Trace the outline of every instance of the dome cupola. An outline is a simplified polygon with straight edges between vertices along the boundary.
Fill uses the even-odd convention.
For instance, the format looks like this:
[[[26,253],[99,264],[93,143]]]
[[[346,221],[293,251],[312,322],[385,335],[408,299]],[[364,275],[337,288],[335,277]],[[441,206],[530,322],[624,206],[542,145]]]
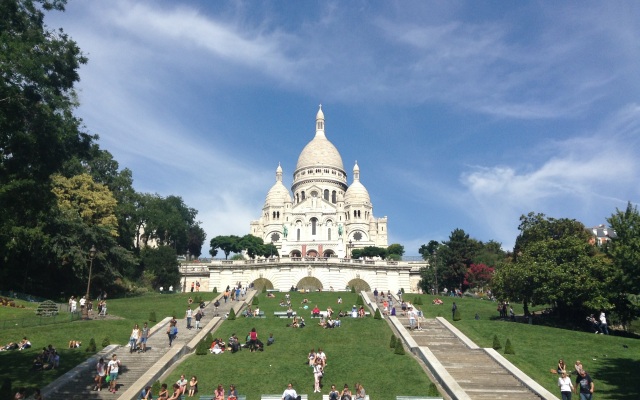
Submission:
[[[360,181],[360,176],[359,178],[360,170],[356,160],[355,165],[353,169],[353,182],[346,191],[344,199],[347,205],[352,204],[370,204],[370,197],[368,191]]]
[[[265,205],[282,205],[286,202],[291,202],[291,196],[289,192],[282,182],[282,169],[279,162],[276,172],[276,183],[272,187],[267,194],[266,198]]]

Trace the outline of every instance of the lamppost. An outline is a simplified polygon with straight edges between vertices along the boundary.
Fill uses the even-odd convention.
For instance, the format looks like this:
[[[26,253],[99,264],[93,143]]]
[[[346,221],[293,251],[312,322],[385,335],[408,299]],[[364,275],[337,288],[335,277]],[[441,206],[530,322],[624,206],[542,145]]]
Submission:
[[[349,255],[348,253],[348,258],[351,259],[352,255],[353,244],[352,240],[349,240],[348,245],[349,253],[348,251]]]
[[[83,318],[85,320],[89,319],[88,312],[90,297],[89,299],[90,292],[90,288],[92,272],[92,268],[93,260],[95,257],[97,250],[93,244],[89,252],[89,260],[90,262],[88,279],[86,295],[85,296],[85,304],[82,310]]]
[[[188,248],[186,254],[187,262],[191,261],[190,260],[190,251]]]
[[[439,292],[438,289],[438,284],[437,265],[437,249],[434,249],[433,256],[434,254],[434,266],[435,284],[435,294],[436,296]]]
[[[274,242],[272,238],[271,242],[270,253],[270,259],[273,258],[273,252]]]

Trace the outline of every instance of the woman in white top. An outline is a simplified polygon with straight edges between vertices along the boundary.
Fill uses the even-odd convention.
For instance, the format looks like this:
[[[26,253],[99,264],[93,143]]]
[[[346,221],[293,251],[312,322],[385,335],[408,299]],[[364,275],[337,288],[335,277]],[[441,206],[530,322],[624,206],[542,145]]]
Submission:
[[[136,349],[137,344],[138,340],[140,337],[140,329],[138,325],[139,324],[135,324],[130,337],[130,353],[134,352]]]
[[[571,400],[571,398],[572,392],[574,388],[572,384],[571,380],[567,375],[566,371],[561,373],[561,375],[558,380],[558,386],[560,387],[561,393],[561,399],[564,400]]]

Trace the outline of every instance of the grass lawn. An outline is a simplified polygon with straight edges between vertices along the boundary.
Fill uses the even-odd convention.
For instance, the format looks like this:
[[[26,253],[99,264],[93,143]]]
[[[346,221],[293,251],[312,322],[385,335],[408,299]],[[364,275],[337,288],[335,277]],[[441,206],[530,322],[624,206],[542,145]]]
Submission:
[[[315,325],[318,320],[306,318],[308,326],[302,329],[286,328],[287,320],[273,317],[273,310],[283,310],[278,304],[280,297],[270,300],[262,293],[259,298],[261,308],[268,317],[264,319],[240,318],[235,321],[225,321],[216,335],[226,339],[235,331],[241,338],[254,326],[263,342],[273,332],[277,342],[263,352],[251,353],[245,350],[235,354],[189,356],[166,379],[167,383],[176,381],[180,373],[199,376],[201,394],[211,394],[216,384],[237,384],[240,394],[247,394],[251,400],[267,393],[282,393],[288,381],[292,381],[300,393],[308,393],[311,399],[320,399],[319,395],[314,396],[312,371],[306,364],[306,356],[311,348],[322,347],[329,358],[324,381],[325,386],[334,383],[339,387],[347,383],[351,386],[361,381],[372,398],[393,399],[395,395],[434,395],[429,380],[411,355],[396,356],[389,347],[391,331],[386,323],[372,318],[358,319],[345,318],[341,328],[326,331]],[[452,323],[481,347],[491,347],[496,334],[503,347],[508,337],[517,353],[505,357],[553,393],[557,393],[556,376],[548,373],[562,357],[570,367],[578,358],[595,379],[597,399],[640,399],[640,381],[635,376],[640,366],[640,340],[615,336],[595,335],[589,332],[555,328],[536,323],[532,325],[497,320],[496,303],[468,298],[456,299],[463,320]],[[39,326],[8,326],[0,331],[0,345],[28,336],[35,347],[25,351],[0,352],[0,377],[11,380],[13,390],[24,385],[31,394],[34,388],[43,387],[89,356],[84,350],[92,336],[99,346],[106,336],[113,343],[126,344],[132,325],[147,321],[151,311],[155,309],[158,320],[175,313],[180,317],[186,308],[189,294],[150,294],[142,297],[109,300],[109,313],[120,319],[65,322]],[[51,343],[61,354],[61,370],[30,373],[31,362],[40,348]],[[317,303],[324,310],[329,304],[337,312],[340,308],[336,301],[339,295],[343,295],[345,311],[355,304],[355,293],[308,293],[310,309]],[[33,318],[37,304],[19,301],[26,309],[0,307],[0,321]],[[426,318],[442,316],[451,321],[451,298],[443,298],[445,305],[430,306],[433,296],[421,295]],[[309,316],[311,311],[299,309],[303,294],[292,294],[293,305],[304,316]],[[72,350],[66,348],[69,340],[82,340],[83,348]],[[522,315],[522,305],[514,304],[515,314]],[[207,301],[214,297],[212,293],[202,293]],[[412,301],[417,295],[408,294],[404,297]],[[473,319],[477,312],[479,320]]]
[[[560,329],[541,325],[509,322],[498,319],[497,304],[489,301],[470,298],[459,298],[455,299],[461,313],[462,320],[453,322],[451,318],[451,305],[455,298],[442,297],[446,304],[439,306],[430,305],[435,296],[421,295],[424,304],[422,308],[427,317],[443,316],[481,347],[492,347],[494,335],[497,335],[503,348],[498,352],[503,353],[505,342],[509,338],[515,350],[516,355],[504,355],[507,359],[554,394],[559,394],[557,383],[558,376],[550,373],[550,369],[555,368],[559,359],[563,358],[572,371],[575,360],[580,360],[594,380],[598,399],[640,399],[640,381],[636,375],[640,367],[640,340],[611,335],[597,335],[591,332]],[[523,315],[522,304],[513,304],[516,315]],[[413,301],[415,295],[406,295],[405,299]],[[476,312],[480,316],[479,320],[474,319]]]
[[[108,313],[118,319],[96,319],[88,321],[77,321],[35,326],[30,323],[23,325],[21,321],[30,320],[37,320],[35,313],[38,304],[18,300],[16,304],[25,305],[25,308],[0,307],[0,326],[5,325],[8,320],[12,321],[12,326],[0,330],[0,345],[4,345],[11,341],[18,341],[26,335],[34,346],[30,350],[0,352],[0,377],[10,379],[13,388],[26,387],[31,394],[35,388],[42,388],[93,354],[84,351],[93,337],[99,350],[104,338],[109,338],[111,343],[127,344],[132,327],[136,323],[141,324],[148,320],[151,311],[155,310],[158,321],[174,313],[180,318],[186,309],[189,294],[151,294],[140,297],[108,300]],[[61,369],[38,372],[30,372],[32,361],[41,350],[51,343],[59,352],[61,359]],[[70,340],[79,340],[84,345],[78,349],[67,349]],[[57,319],[68,322],[68,314],[65,307]],[[208,301],[215,296],[211,293],[200,293]],[[94,313],[98,313],[95,306]]]
[[[238,317],[236,321],[225,321],[215,334],[226,342],[230,334],[237,333],[241,341],[254,326],[264,343],[271,332],[274,336],[275,344],[265,348],[264,352],[252,353],[245,349],[235,354],[228,352],[219,355],[189,356],[164,381],[169,385],[178,380],[181,374],[198,376],[200,394],[212,394],[215,387],[221,383],[227,390],[230,384],[235,384],[240,394],[246,394],[249,399],[259,399],[261,394],[281,394],[290,380],[299,393],[307,393],[310,399],[321,399],[321,394],[313,394],[313,370],[307,365],[307,355],[311,349],[321,347],[327,355],[327,367],[325,371],[323,393],[327,394],[332,383],[341,389],[346,382],[352,389],[356,382],[361,382],[373,399],[394,399],[396,395],[438,395],[422,368],[410,354],[396,355],[389,346],[392,332],[384,320],[376,320],[372,317],[361,319],[343,318],[341,328],[324,329],[317,325],[319,320],[310,318],[311,310],[316,304],[323,310],[330,305],[337,314],[340,309],[349,310],[356,300],[356,294],[323,292],[303,295],[296,293],[291,294],[293,307],[305,319],[307,327],[295,329],[286,326],[291,320],[273,317],[273,311],[286,311],[278,304],[284,293],[275,298],[267,298],[265,294],[259,294],[259,308],[265,312],[267,319]],[[303,310],[301,302],[304,297],[309,299],[309,310]],[[337,302],[338,296],[343,296],[342,308]]]

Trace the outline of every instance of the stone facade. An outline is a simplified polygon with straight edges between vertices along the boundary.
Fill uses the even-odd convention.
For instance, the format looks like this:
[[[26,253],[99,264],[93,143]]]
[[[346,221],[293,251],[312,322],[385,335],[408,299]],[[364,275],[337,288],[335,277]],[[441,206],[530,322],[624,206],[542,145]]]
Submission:
[[[263,239],[264,243],[273,243],[278,249],[280,255],[288,257],[349,257],[351,249],[369,246],[387,247],[387,218],[374,218],[373,207],[368,191],[360,181],[360,170],[356,161],[353,171],[353,182],[348,186],[348,180],[339,151],[325,136],[325,118],[321,107],[316,115],[316,132],[314,137],[301,152],[293,176],[291,192],[282,184],[282,168],[279,164],[276,170],[276,182],[267,194],[260,219],[250,222],[250,233]]]

